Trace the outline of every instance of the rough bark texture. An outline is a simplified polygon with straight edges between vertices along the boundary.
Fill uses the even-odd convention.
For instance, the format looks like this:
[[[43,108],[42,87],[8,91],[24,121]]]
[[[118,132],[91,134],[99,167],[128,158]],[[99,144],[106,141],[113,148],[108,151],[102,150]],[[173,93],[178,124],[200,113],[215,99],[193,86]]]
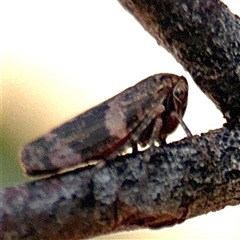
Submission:
[[[59,239],[80,239],[121,230],[134,229],[142,227],[157,228],[176,224],[194,216],[221,209],[228,205],[236,205],[240,203],[240,125],[232,130],[225,128],[218,130],[212,131],[200,137],[194,137],[194,144],[187,139],[161,148],[151,148],[140,154],[121,157],[101,168],[91,167],[66,174],[13,187],[7,188],[1,192],[1,200],[3,208],[0,214],[0,235],[5,239]],[[151,159],[147,163],[145,159]]]
[[[158,44],[167,49],[183,66],[191,75],[197,84],[209,98],[213,100],[216,105],[222,112],[228,121],[239,119],[240,105],[240,18],[232,13],[224,4],[217,0],[200,0],[196,1],[190,0],[151,0],[147,1],[141,0],[118,0],[125,8],[129,10],[148,32],[157,40]]]
[[[201,0],[197,1],[187,0],[152,0],[148,1],[132,0],[119,0],[164,47],[168,49],[185,68],[190,72],[194,79],[201,88],[215,103],[221,110],[230,124],[221,129],[209,132],[199,137],[195,137],[193,141],[186,140],[160,148],[151,148],[143,153],[121,157],[101,168],[90,167],[50,178],[3,189],[0,193],[1,210],[0,215],[0,239],[75,239],[84,238],[121,230],[134,229],[142,227],[156,228],[175,224],[195,216],[221,209],[228,205],[236,205],[240,203],[240,128],[239,124],[240,114],[240,63],[240,27],[239,18],[235,16],[222,4],[215,0]],[[150,160],[147,164],[146,159]]]

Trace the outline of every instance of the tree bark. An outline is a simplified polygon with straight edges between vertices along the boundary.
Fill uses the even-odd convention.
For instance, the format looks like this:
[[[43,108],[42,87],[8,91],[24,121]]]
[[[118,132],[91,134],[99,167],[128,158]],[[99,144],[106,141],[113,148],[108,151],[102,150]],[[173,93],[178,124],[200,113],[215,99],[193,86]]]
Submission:
[[[176,59],[191,75],[193,79],[202,90],[216,105],[222,112],[227,120],[239,121],[240,105],[240,23],[239,17],[231,13],[229,9],[221,2],[217,0],[201,0],[197,1],[189,0],[151,0],[147,1],[141,0],[118,0],[142,25],[146,31],[147,31],[157,40],[158,44],[167,49]]]
[[[193,142],[187,139],[160,148],[152,147],[139,154],[119,157],[102,168],[89,167],[43,180],[36,181],[5,189],[1,192],[0,199],[3,206],[0,216],[0,235],[5,239],[59,239],[80,239],[125,230],[143,228],[159,228],[180,223],[189,218],[221,209],[228,205],[236,205],[240,203],[240,125],[232,130],[225,128],[209,132],[201,136],[195,136]]]

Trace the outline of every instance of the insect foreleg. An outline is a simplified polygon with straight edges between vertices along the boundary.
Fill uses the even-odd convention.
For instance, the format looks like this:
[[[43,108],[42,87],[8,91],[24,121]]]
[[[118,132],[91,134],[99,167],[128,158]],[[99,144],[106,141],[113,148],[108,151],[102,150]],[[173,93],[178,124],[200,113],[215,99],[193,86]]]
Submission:
[[[188,138],[191,139],[193,136],[191,132],[185,123],[182,118],[182,116],[180,116],[177,112],[173,112],[172,111],[171,116],[176,118],[181,126],[185,132]]]

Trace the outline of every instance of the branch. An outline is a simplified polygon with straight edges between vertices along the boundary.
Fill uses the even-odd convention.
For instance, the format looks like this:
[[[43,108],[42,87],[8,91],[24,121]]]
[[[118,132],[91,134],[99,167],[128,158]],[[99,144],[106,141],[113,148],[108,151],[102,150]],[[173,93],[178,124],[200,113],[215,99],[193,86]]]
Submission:
[[[232,13],[224,4],[217,0],[201,0],[197,1],[187,0],[151,0],[147,1],[141,0],[118,0],[142,25],[157,41],[159,45],[161,45],[169,51],[177,60],[191,75],[196,83],[203,91],[216,105],[222,112],[227,120],[240,121],[239,113],[240,113],[240,50],[240,18]]]
[[[186,219],[212,211],[221,209],[228,205],[236,205],[240,203],[240,128],[239,124],[240,118],[240,71],[239,67],[240,51],[240,25],[239,18],[235,16],[222,4],[215,0],[201,0],[197,1],[185,0],[152,0],[148,1],[132,0],[119,0],[161,44],[171,52],[176,58],[191,74],[196,82],[221,110],[228,121],[228,126],[194,138],[192,142],[185,140],[159,148],[151,148],[142,153],[120,157],[101,168],[89,167],[49,178],[3,189],[0,193],[0,201],[2,205],[0,215],[0,236],[4,239],[77,239],[100,235],[115,231],[147,227],[156,228],[180,223]],[[147,164],[146,159],[151,159]]]
[[[240,125],[233,130],[225,128],[209,132],[200,137],[194,137],[194,145],[187,139],[159,148],[153,147],[139,154],[120,157],[101,168],[89,167],[47,179],[32,182],[13,187],[7,188],[1,192],[1,200],[3,207],[0,217],[0,235],[7,239],[76,239],[85,238],[122,230],[136,229],[141,227],[156,228],[167,226],[182,222],[192,217],[221,209],[228,205],[236,205],[240,203]],[[211,151],[204,151],[211,148]],[[146,159],[151,159],[147,163]]]

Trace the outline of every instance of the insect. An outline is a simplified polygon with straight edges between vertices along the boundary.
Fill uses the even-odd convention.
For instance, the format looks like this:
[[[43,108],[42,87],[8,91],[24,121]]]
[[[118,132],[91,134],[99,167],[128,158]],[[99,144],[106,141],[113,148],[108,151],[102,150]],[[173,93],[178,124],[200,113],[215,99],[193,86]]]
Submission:
[[[188,89],[188,85],[186,80],[183,76],[179,76],[164,73],[154,75],[145,79],[108,100],[81,114],[69,121],[29,144],[25,146],[21,154],[21,164],[23,168],[28,175],[33,175],[51,173],[56,173],[64,169],[72,167],[81,163],[86,163],[92,160],[106,159],[115,154],[121,153],[127,148],[132,147],[133,151],[137,151],[137,143],[143,147],[147,145],[156,142],[164,145],[167,135],[174,131],[179,123],[188,131],[187,126],[181,121],[187,105]]]

